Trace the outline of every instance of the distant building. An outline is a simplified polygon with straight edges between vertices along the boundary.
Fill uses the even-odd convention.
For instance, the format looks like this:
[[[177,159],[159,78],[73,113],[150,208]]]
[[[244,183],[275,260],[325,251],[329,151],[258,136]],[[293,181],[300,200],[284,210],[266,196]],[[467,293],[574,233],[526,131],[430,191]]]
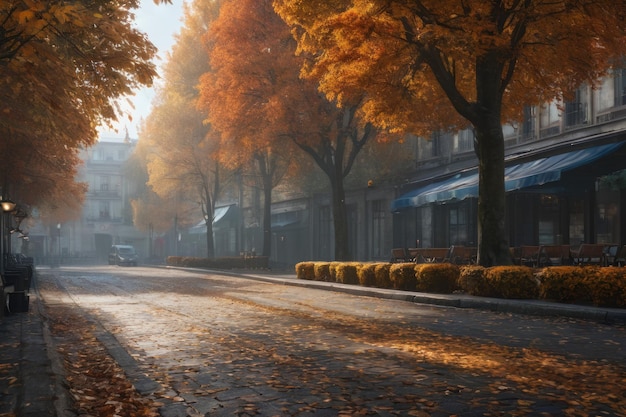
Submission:
[[[134,245],[141,256],[145,256],[142,250],[146,243],[146,236],[134,229],[129,196],[136,191],[129,188],[133,185],[127,180],[122,168],[135,148],[136,142],[127,138],[122,142],[107,141],[103,140],[82,153],[83,167],[78,181],[87,182],[89,187],[87,192],[80,221],[67,226],[75,228],[76,246],[70,248],[70,254],[89,255],[101,260],[106,259],[109,248],[114,244],[127,244]]]
[[[77,181],[88,183],[88,189],[80,218],[70,222],[56,225],[41,233],[44,236],[37,236],[39,243],[34,256],[44,262],[48,259],[61,258],[64,263],[81,262],[106,262],[108,251],[113,244],[133,244],[141,256],[148,255],[144,249],[147,244],[146,236],[134,229],[129,197],[134,192],[122,169],[135,147],[136,141],[126,140],[102,140],[81,153],[83,165],[79,170]]]

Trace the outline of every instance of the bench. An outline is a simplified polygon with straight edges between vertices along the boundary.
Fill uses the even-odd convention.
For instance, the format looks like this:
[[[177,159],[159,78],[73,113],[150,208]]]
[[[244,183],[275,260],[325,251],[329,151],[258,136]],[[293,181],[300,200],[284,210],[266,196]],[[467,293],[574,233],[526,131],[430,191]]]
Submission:
[[[28,312],[29,306],[29,299],[28,292],[30,289],[34,269],[32,259],[21,256],[10,255],[6,257],[6,264],[4,267],[4,272],[0,277],[1,279],[2,291],[0,303],[1,314],[5,314],[5,308],[7,313]]]
[[[605,255],[605,250],[606,244],[581,244],[578,250],[571,252],[572,260],[575,265],[602,265],[604,261]]]
[[[411,260],[412,259],[407,256],[407,251],[403,248],[393,248],[391,251],[391,257],[390,262],[392,263],[405,262],[410,262]]]

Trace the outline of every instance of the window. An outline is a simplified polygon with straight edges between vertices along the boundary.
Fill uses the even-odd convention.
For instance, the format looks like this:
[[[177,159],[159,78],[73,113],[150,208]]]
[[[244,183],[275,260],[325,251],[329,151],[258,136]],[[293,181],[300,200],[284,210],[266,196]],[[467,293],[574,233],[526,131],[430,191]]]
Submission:
[[[469,225],[468,218],[469,220],[468,205],[464,203],[449,209],[449,237],[451,245],[467,245],[469,240]]]
[[[523,111],[523,115],[524,119],[521,128],[522,128],[521,135],[522,141],[529,141],[535,139],[536,135],[535,130],[536,126],[535,107],[525,106]]]
[[[587,91],[586,87],[581,87],[576,91],[574,99],[565,103],[565,127],[572,127],[579,126],[587,122]]]
[[[626,69],[617,69],[614,74],[614,105],[615,107],[619,106],[626,105]]]
[[[384,239],[386,208],[385,200],[375,200],[371,202],[371,223],[372,227],[371,236],[371,249],[372,253],[370,254],[372,258],[381,258],[387,254],[385,250]]]
[[[560,215],[560,200],[558,196],[551,194],[541,194],[539,200],[538,225],[538,243],[541,245],[553,245],[563,243],[559,225]]]
[[[109,188],[110,182],[110,177],[108,176],[100,176],[99,179],[99,190],[102,191],[109,191],[110,187]]]
[[[616,243],[620,242],[620,192],[614,189],[599,182],[598,185],[596,213],[596,243]]]
[[[553,102],[542,106],[540,113],[540,133],[541,137],[553,136],[560,133],[560,113],[557,106],[557,102]]]
[[[433,157],[440,156],[441,154],[441,133],[437,132],[434,132],[431,137],[431,156]]]
[[[107,220],[111,218],[110,213],[110,203],[107,201],[100,201],[99,204],[99,219],[103,220]]]
[[[585,241],[585,199],[577,199],[569,202],[570,209],[569,218],[569,241],[571,245],[576,245]]]
[[[331,232],[332,228],[332,224],[331,211],[330,206],[321,206],[319,212],[319,239],[318,246],[319,255],[321,259],[331,259],[331,248],[332,236]]]
[[[457,136],[456,151],[461,152],[472,151],[474,148],[474,134],[472,129],[466,129],[459,132]]]

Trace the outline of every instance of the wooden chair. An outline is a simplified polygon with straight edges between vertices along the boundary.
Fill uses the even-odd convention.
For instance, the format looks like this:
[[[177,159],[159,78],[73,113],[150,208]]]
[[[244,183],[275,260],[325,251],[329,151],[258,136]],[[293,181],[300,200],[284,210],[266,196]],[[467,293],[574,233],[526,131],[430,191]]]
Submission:
[[[538,263],[539,254],[540,246],[531,246],[525,245],[520,247],[519,251],[520,261],[520,265],[523,265],[532,267],[536,267]]]
[[[423,250],[423,248],[408,248],[407,253],[408,251],[408,258],[413,262],[420,263],[424,263],[425,261],[422,254]]]
[[[562,265],[571,265],[571,258],[570,245],[542,245],[539,250],[538,254],[538,258],[537,265],[540,267]]]
[[[392,263],[405,262],[409,262],[409,258],[405,249],[406,248],[393,248],[391,251],[391,258],[390,262]]]
[[[612,265],[615,266],[622,267],[626,266],[626,245],[624,245],[619,248],[618,249],[613,260],[613,261]]]
[[[452,245],[445,259],[442,261],[459,265],[468,265],[472,263],[472,248],[458,245]]]
[[[440,263],[445,259],[449,252],[449,248],[422,248],[421,254],[425,263]]]
[[[607,245],[603,244],[584,244],[583,242],[577,250],[571,252],[573,263],[576,265],[601,265],[604,261],[605,257],[604,250]]]

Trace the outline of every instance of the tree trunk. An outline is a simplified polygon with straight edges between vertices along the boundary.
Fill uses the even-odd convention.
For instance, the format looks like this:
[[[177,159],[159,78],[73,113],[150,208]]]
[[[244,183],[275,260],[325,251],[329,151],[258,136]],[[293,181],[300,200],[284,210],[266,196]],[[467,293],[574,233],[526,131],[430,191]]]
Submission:
[[[211,212],[206,220],[206,227],[207,233],[206,232],[207,253],[207,257],[212,260],[215,256],[215,250],[213,232],[213,212]]]
[[[348,227],[348,221],[347,210],[345,200],[345,193],[343,180],[337,179],[342,177],[333,176],[335,178],[330,178],[332,193],[333,225],[334,225],[335,241],[335,261],[350,261],[352,258],[350,251]]]
[[[478,231],[478,263],[483,266],[506,265],[511,263],[507,234],[505,226],[506,198],[504,184],[504,141],[501,126],[497,126],[476,128],[476,135],[479,145],[477,149],[479,161]]]
[[[209,191],[208,184],[206,180],[201,192],[204,194],[202,197],[204,207],[203,210],[205,218],[206,229],[207,257],[212,260],[215,256],[215,252],[213,230],[214,209],[215,209],[213,200]]]
[[[264,202],[263,213],[263,245],[262,256],[269,258],[271,255],[271,239],[272,235],[271,218],[272,192],[272,174],[269,172],[265,172],[262,179],[263,183]]]
[[[478,263],[483,266],[508,265],[512,263],[505,224],[506,206],[506,196],[504,184],[504,140],[501,117],[502,89],[501,81],[502,65],[498,56],[493,53],[477,60],[477,101],[474,111],[476,116],[473,121],[476,138],[476,151],[479,162],[478,231]]]

